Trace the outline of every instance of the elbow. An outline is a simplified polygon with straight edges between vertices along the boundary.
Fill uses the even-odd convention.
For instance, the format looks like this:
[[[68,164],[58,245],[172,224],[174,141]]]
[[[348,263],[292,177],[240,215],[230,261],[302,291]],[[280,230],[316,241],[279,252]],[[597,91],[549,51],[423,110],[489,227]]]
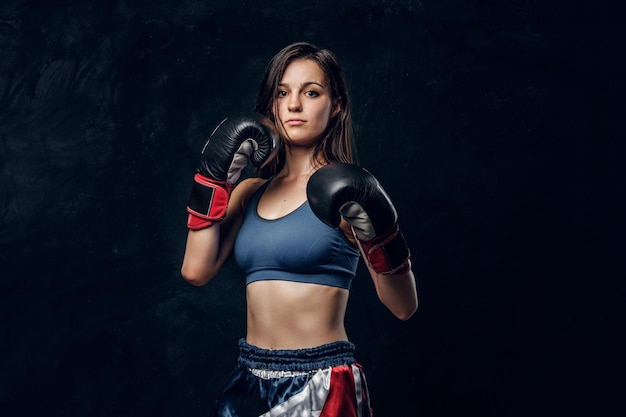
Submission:
[[[410,319],[416,312],[418,308],[418,302],[417,297],[412,304],[404,306],[404,308],[393,311],[394,316],[400,320],[402,321],[406,321]]]
[[[205,273],[196,269],[185,266],[181,267],[181,274],[184,279],[189,283],[194,286],[202,286],[206,284],[210,281],[212,277]]]
[[[402,321],[406,321],[410,319],[415,313],[417,310],[417,306],[413,307],[415,308],[404,310],[405,311],[395,312],[394,314],[398,319]]]

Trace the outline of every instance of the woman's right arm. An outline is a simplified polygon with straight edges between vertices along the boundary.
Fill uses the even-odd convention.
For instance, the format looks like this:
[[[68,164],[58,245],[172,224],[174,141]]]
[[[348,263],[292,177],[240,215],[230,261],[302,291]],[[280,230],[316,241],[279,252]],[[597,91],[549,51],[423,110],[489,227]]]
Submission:
[[[237,234],[242,223],[245,203],[255,185],[263,181],[258,178],[252,178],[241,181],[233,190],[231,185],[236,184],[244,168],[250,160],[258,167],[271,158],[277,148],[278,135],[272,122],[258,113],[247,113],[223,120],[213,132],[203,147],[186,209],[189,213],[187,224],[189,229],[181,273],[186,280],[196,286],[205,285],[215,276],[231,254]]]
[[[224,219],[220,222],[215,223],[208,227],[198,230],[189,230],[181,271],[183,278],[193,285],[200,286],[207,284],[217,274],[232,252],[237,234],[243,221],[243,216],[247,202],[252,193],[259,187],[263,180],[256,178],[250,178],[243,181],[233,190],[229,200],[227,213]]]

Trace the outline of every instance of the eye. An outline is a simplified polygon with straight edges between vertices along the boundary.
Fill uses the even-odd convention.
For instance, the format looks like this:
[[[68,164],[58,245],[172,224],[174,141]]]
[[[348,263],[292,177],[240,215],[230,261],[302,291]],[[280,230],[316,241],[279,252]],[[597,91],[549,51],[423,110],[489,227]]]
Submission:
[[[276,94],[276,97],[283,97],[287,96],[287,92],[284,90],[278,90]]]
[[[316,97],[320,95],[317,91],[311,90],[309,90],[305,92],[305,95],[308,97]]]

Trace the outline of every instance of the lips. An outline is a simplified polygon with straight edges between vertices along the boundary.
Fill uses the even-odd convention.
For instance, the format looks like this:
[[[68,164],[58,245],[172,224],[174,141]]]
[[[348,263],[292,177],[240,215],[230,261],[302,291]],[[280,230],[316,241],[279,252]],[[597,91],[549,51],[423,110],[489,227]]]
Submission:
[[[286,124],[290,126],[295,126],[302,125],[304,122],[304,120],[297,118],[291,118],[286,121]]]

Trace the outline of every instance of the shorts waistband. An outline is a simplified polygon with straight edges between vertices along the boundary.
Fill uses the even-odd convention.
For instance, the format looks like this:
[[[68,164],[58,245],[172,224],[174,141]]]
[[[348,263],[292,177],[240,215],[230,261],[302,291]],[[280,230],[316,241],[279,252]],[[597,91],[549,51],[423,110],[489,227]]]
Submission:
[[[284,371],[307,372],[329,367],[350,364],[356,362],[354,356],[355,346],[351,342],[345,341],[338,341],[322,345],[316,347],[292,350],[272,350],[264,349],[248,344],[243,337],[239,342],[240,353],[238,361],[240,365],[253,369],[259,369],[277,371]]]

